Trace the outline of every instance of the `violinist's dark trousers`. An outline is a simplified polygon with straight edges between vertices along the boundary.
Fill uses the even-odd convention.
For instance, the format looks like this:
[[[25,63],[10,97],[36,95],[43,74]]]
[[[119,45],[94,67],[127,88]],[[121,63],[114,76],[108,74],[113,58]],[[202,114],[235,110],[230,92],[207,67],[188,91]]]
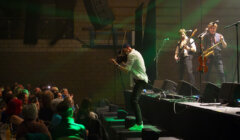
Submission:
[[[136,124],[140,125],[141,123],[142,125],[142,117],[141,110],[139,104],[139,99],[141,95],[142,90],[143,90],[146,85],[146,82],[142,80],[138,80],[134,79],[135,84],[133,90],[133,92],[131,96],[131,102],[132,108],[134,112],[136,119]]]
[[[225,82],[225,78],[224,73],[223,63],[221,55],[215,55],[217,56],[213,56],[209,57],[209,59],[207,63],[208,68],[208,72],[207,72],[205,80],[208,81],[209,81],[209,78],[211,74],[212,66],[214,65],[217,72],[218,76],[220,79],[221,83]]]
[[[187,73],[189,78],[189,82],[194,85],[195,85],[195,79],[193,74],[193,70],[192,61],[193,57],[194,56],[190,55],[186,57],[181,57],[179,64],[179,79],[182,80],[183,80],[184,76],[184,74],[185,68],[187,71]]]

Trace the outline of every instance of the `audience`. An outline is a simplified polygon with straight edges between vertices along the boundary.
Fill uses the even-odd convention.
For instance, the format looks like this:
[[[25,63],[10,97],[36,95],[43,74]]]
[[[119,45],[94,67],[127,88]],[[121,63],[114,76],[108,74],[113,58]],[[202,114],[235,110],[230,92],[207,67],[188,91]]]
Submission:
[[[58,140],[72,138],[94,140],[99,140],[104,137],[102,133],[101,124],[96,113],[93,112],[92,103],[90,99],[86,98],[83,100],[79,109],[74,106],[74,98],[73,94],[70,94],[67,88],[63,88],[60,93],[58,87],[54,86],[51,88],[46,88],[49,86],[42,86],[42,88],[37,87],[33,88],[29,83],[25,89],[23,85],[16,82],[13,86],[0,86],[0,119],[2,123],[6,123],[10,126],[11,134],[16,136],[16,139],[31,139],[38,140],[47,139],[51,140],[60,139]]]
[[[51,92],[54,94],[54,98],[57,98],[59,91],[58,87],[54,86],[52,87],[51,88]]]
[[[39,115],[39,119],[40,119],[46,122],[46,123],[50,123],[50,122],[52,118],[53,112],[51,108],[51,102],[54,98],[54,97],[53,93],[49,90],[45,90],[41,95],[40,108]]]
[[[9,123],[11,118],[13,115],[16,116],[20,117],[21,119],[21,114],[20,114],[22,110],[22,101],[16,98],[14,98],[10,100],[7,105],[6,111],[2,112],[1,122],[5,123]]]
[[[63,101],[63,99],[61,98],[56,98],[53,100],[52,101],[51,105],[52,109],[53,113],[54,113],[52,117],[51,124],[51,128],[53,128],[60,124],[60,123],[62,119],[61,114],[60,116],[57,112],[57,107],[59,103]]]
[[[42,91],[41,88],[37,87],[33,90],[33,95],[34,93],[37,97]]]
[[[91,99],[87,98],[85,98],[84,100],[83,98],[81,105],[77,114],[76,121],[76,122],[84,125],[89,132],[88,139],[89,140],[100,140],[103,136],[105,132],[104,131],[98,118],[97,114],[93,112],[92,103]]]
[[[84,125],[75,123],[73,117],[73,111],[71,106],[72,106],[70,101],[67,97],[65,100],[58,104],[57,109],[58,112],[62,117],[61,123],[56,127],[54,128],[52,132],[52,136],[54,140],[60,138],[66,137],[84,138],[85,140],[86,136],[86,131]]]
[[[18,99],[22,101],[23,105],[29,104],[28,103],[28,101],[29,91],[25,89],[21,90],[20,90],[19,94],[17,96]]]
[[[37,122],[36,120],[38,116],[38,110],[35,104],[29,104],[24,106],[22,112],[24,120],[20,125],[17,130],[16,137],[16,139],[18,139],[25,136],[30,133],[40,133],[43,135],[37,135],[43,138],[41,139],[51,139],[51,137],[50,133],[44,123],[40,122]]]
[[[35,104],[39,112],[40,108],[40,104],[38,100],[38,97],[36,95],[32,94],[30,96],[29,94],[28,104],[32,104],[31,103]]]
[[[18,126],[23,122],[23,119],[21,114],[22,108],[22,101],[16,98],[13,98],[8,102],[6,110],[2,112],[1,117],[1,122],[3,123],[12,124],[11,126],[12,128],[11,127],[12,131],[12,134],[15,134]]]
[[[64,98],[69,96],[69,93],[67,88],[63,88],[62,91],[62,97]]]

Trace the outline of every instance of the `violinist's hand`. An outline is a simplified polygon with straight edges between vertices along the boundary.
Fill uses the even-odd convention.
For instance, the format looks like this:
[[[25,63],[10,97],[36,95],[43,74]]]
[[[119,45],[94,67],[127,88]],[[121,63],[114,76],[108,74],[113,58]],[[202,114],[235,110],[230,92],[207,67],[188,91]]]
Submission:
[[[110,61],[115,65],[119,65],[118,64],[115,59],[112,58]]]

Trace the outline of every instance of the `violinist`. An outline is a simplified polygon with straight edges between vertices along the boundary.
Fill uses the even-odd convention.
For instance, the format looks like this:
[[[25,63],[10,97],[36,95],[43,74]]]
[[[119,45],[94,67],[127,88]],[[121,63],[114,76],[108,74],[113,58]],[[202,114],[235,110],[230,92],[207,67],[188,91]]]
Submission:
[[[148,82],[148,77],[146,73],[146,70],[144,60],[141,54],[136,50],[132,48],[131,47],[129,44],[124,44],[123,47],[123,51],[126,55],[127,53],[127,61],[124,66],[120,64],[115,60],[117,59],[111,59],[112,63],[119,69],[123,71],[129,73],[127,72],[132,73],[135,84],[133,89],[133,93],[131,95],[131,102],[136,119],[136,124],[132,127],[129,128],[129,130],[137,131],[141,131],[143,128],[143,123],[142,119],[141,110],[138,102],[142,91]]]
[[[185,68],[187,70],[188,78],[189,76],[189,80],[194,86],[195,82],[195,77],[194,79],[192,64],[193,54],[196,53],[196,46],[193,39],[192,38],[188,38],[186,34],[186,30],[185,29],[181,29],[179,30],[180,36],[180,41],[179,41],[175,51],[175,55],[174,57],[177,62],[179,62],[179,79],[182,80],[183,80]]]
[[[208,73],[206,75],[205,80],[208,81],[209,81],[209,77],[211,73],[212,65],[214,65],[217,71],[217,73],[220,79],[221,83],[225,82],[225,80],[223,64],[221,53],[222,48],[226,48],[227,46],[227,44],[224,39],[223,35],[220,35],[222,34],[216,32],[218,26],[216,22],[210,22],[208,25],[208,33],[204,36],[203,41],[203,46],[205,50],[209,48],[215,44],[219,43],[220,41],[220,44],[215,47],[213,51],[214,51],[214,55],[209,56],[207,62],[208,69]]]

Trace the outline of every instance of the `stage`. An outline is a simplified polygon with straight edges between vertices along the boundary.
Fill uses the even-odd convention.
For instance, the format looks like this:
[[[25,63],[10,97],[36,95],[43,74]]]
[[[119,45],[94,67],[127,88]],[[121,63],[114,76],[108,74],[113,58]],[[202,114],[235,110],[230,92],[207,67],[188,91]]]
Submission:
[[[240,130],[240,115],[236,113],[240,111],[240,107],[232,107],[224,106],[219,103],[199,103],[193,100],[189,101],[182,99],[169,99],[163,98],[159,99],[158,97],[152,93],[142,94],[139,101],[142,111],[143,118],[148,121],[152,124],[157,126],[162,129],[167,131],[176,137],[180,137],[184,139],[229,139],[238,137],[238,130]],[[124,92],[126,109],[131,113],[130,99],[131,91],[129,90]]]

